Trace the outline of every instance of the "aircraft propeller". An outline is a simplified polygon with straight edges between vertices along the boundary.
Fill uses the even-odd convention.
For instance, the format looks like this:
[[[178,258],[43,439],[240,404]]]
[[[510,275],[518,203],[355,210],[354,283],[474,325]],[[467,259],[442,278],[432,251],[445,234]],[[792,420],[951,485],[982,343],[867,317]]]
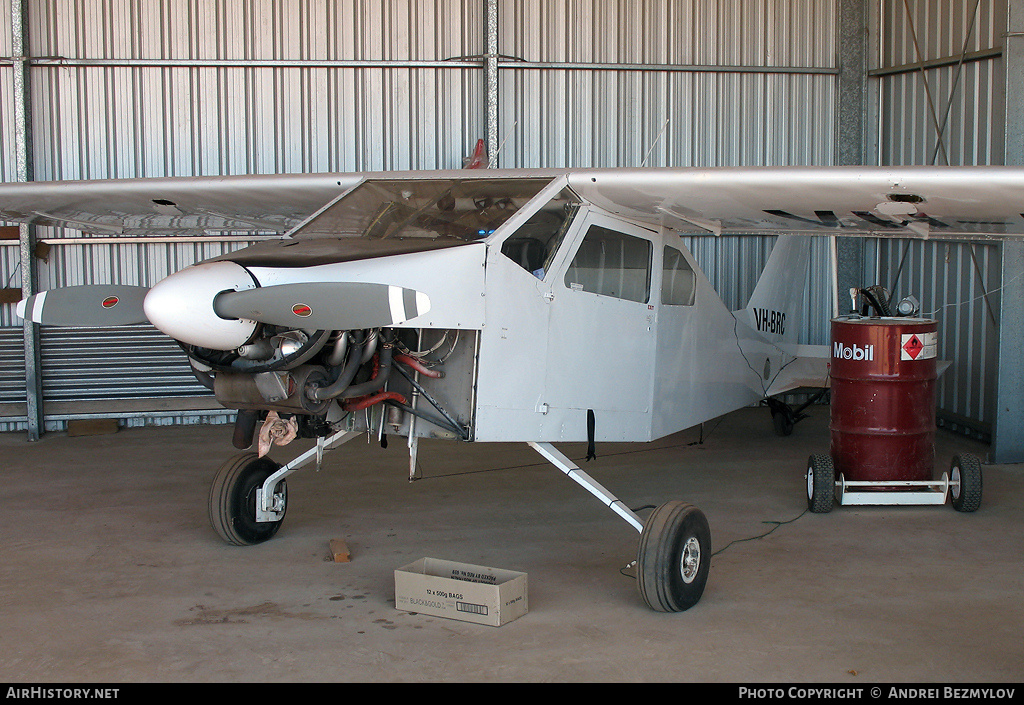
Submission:
[[[267,324],[322,330],[350,330],[382,327],[401,323],[427,312],[430,308],[428,296],[414,290],[391,285],[355,282],[319,282],[317,283],[283,284],[244,290],[222,292],[214,299],[214,310],[222,318],[258,321]]]
[[[28,297],[17,304],[17,315],[21,318],[50,325],[78,327],[99,327],[128,325],[149,322],[142,305],[149,291],[149,287],[126,285],[81,285],[48,290]]]
[[[30,296],[17,304],[17,316],[42,324],[75,327],[101,327],[151,323],[170,336],[185,343],[219,349],[232,349],[249,337],[251,329],[211,337],[204,329],[234,322],[248,321],[309,330],[346,330],[379,328],[401,323],[427,312],[430,307],[429,298],[421,292],[387,284],[351,282],[307,282],[211,292],[196,291],[188,277],[178,283],[173,275],[153,288],[125,285],[84,285],[53,289]],[[214,344],[218,340],[225,340],[223,345]]]

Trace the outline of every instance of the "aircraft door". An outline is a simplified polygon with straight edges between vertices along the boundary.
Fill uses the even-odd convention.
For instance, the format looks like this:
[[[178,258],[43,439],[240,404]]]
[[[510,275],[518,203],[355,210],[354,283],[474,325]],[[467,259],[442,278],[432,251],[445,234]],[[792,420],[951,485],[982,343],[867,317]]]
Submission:
[[[562,254],[545,277],[550,314],[544,402],[559,425],[564,440],[586,440],[587,410],[594,411],[596,440],[646,440],[650,438],[657,312],[655,290],[655,262],[660,256],[660,234],[592,211],[581,213],[565,241]]]

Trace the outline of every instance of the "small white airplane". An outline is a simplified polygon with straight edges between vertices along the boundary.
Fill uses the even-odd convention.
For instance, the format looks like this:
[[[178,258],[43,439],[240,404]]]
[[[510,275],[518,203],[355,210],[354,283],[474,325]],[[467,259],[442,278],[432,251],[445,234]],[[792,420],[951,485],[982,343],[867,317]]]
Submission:
[[[1024,169],[995,167],[933,168],[767,167],[579,170],[466,170],[434,172],[221,177],[3,184],[0,188],[0,220],[63,226],[90,232],[127,234],[238,230],[281,233],[278,237],[183,269],[150,287],[90,285],[39,292],[18,304],[19,316],[44,324],[94,327],[149,322],[181,344],[196,374],[225,407],[238,410],[234,444],[245,452],[219,468],[210,491],[210,521],[223,540],[242,546],[273,538],[286,515],[286,476],[361,433],[407,437],[413,476],[419,437],[526,442],[640,532],[637,573],[640,596],[655,611],[682,611],[698,603],[706,584],[711,554],[710,528],[701,510],[683,501],[667,501],[644,520],[553,447],[557,441],[650,441],[799,387],[826,387],[829,349],[797,344],[810,234],[970,240],[1024,236]],[[780,234],[746,309],[730,312],[697,265],[682,235]],[[315,439],[315,445],[282,467],[267,456],[268,446],[297,436]]]

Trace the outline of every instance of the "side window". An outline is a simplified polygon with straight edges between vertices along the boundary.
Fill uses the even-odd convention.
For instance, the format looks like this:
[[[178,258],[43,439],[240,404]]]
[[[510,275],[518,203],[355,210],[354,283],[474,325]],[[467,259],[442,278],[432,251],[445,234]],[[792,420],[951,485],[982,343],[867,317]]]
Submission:
[[[664,249],[664,256],[661,303],[668,305],[681,305],[688,306],[693,305],[695,296],[696,280],[695,274],[682,252],[667,245]]]
[[[553,199],[531,217],[501,245],[501,253],[539,279],[543,279],[555,253],[563,238],[570,223],[580,204],[570,189],[565,189],[559,196]]]
[[[571,289],[638,302],[647,302],[650,297],[652,246],[650,241],[621,233],[593,224],[587,232],[565,275],[565,285]]]

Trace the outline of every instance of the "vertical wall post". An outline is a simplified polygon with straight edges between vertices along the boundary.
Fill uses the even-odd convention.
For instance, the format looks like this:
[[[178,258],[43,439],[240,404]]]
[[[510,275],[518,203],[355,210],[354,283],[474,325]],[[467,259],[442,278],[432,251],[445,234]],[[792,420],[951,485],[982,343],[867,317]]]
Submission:
[[[27,13],[25,0],[11,0],[11,12],[15,137],[16,179],[23,182],[32,180],[30,93],[27,50]],[[42,404],[39,347],[39,326],[26,319],[23,324],[26,386],[26,403],[28,440],[33,441],[38,440],[42,431]],[[33,226],[22,224],[20,228],[20,262],[23,298],[36,292],[35,249],[35,235]]]
[[[1024,301],[1024,241],[1007,239],[1001,246],[1001,278],[998,355],[995,415],[989,460],[998,463],[1024,463],[1024,337],[1024,319],[1020,313]],[[1007,22],[1003,50],[1005,85],[1005,110],[1004,165],[1024,166],[1024,86],[1021,81],[1024,77],[1024,0],[1007,0]]]
[[[840,0],[838,8],[838,53],[839,69],[837,93],[836,138],[836,162],[840,165],[860,165],[865,163],[865,143],[867,76],[867,12],[865,0]]]
[[[867,72],[867,13],[865,0],[840,0],[838,7],[838,27],[839,69],[836,114],[835,159],[837,165],[860,165],[865,163],[865,143]],[[864,286],[864,243],[861,238],[837,237],[836,242],[836,283],[839,314],[846,313],[850,308],[848,291],[852,288]]]
[[[497,166],[497,156],[499,148],[498,129],[498,0],[486,0],[486,24],[485,28],[486,42],[485,64],[484,68],[486,96],[486,114],[485,121],[487,154],[490,161],[489,166]]]

